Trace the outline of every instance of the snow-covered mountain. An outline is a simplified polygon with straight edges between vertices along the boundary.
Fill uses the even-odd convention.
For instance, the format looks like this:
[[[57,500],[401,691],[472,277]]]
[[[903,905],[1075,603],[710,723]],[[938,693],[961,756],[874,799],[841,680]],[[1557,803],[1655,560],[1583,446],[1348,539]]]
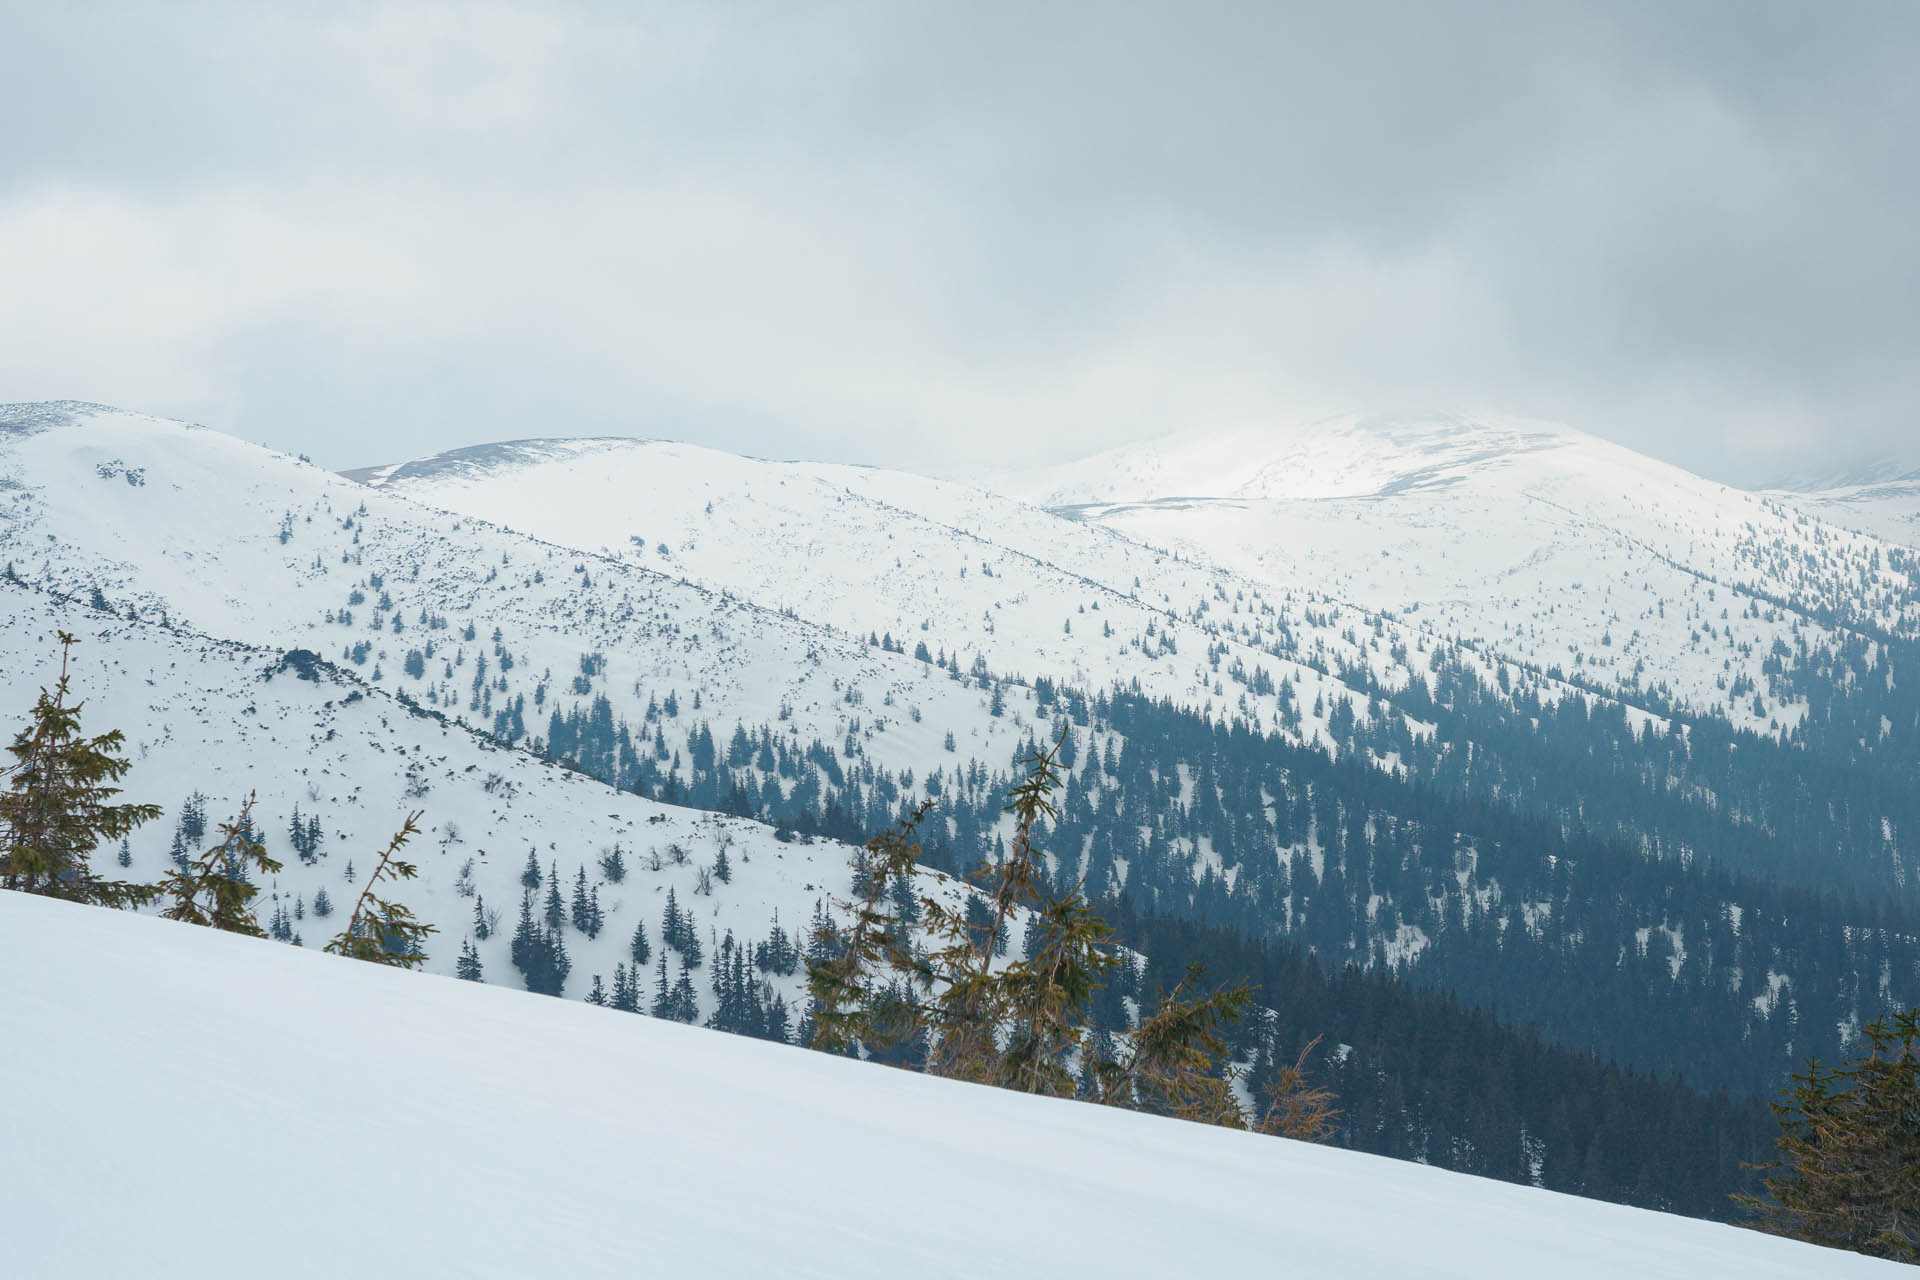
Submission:
[[[1865,1277],[1903,1274],[1890,1264],[1718,1225],[1609,1205],[1342,1151],[1059,1100],[1039,1099],[469,984],[417,977],[168,922],[0,893],[0,969],[14,976],[6,1013],[15,1051],[0,1056],[0,1137],[20,1158],[0,1169],[0,1206],[10,1275],[331,1276],[372,1266],[382,1274],[615,1276],[1174,1275],[1243,1273],[1273,1266],[1366,1279],[1417,1276]],[[1046,1212],[1007,1213],[1009,1188],[1045,1188]],[[218,1230],[195,1217],[195,1199],[217,1201]]]
[[[1697,711],[1753,723],[1729,687],[1759,679],[1772,645],[1823,636],[1823,620],[1910,636],[1920,628],[1920,584],[1910,567],[1892,568],[1882,539],[1824,517],[1822,506],[1728,488],[1569,428],[1530,421],[1440,416],[1405,419],[1347,417],[1222,433],[1190,434],[1121,449],[1060,468],[993,477],[998,489],[1151,544],[1206,558],[1278,590],[1316,590],[1460,638],[1491,654],[1625,693],[1653,686]],[[1790,706],[1753,719],[1792,722]]]
[[[1181,488],[1205,469],[1200,445],[1164,464],[1090,463],[1106,484],[1049,482],[1058,510],[978,487],[876,469],[743,458],[682,444],[615,439],[510,441],[342,476],[204,429],[93,405],[0,406],[0,704],[22,710],[56,665],[55,630],[78,632],[74,677],[92,728],[125,727],[135,762],[127,793],[168,810],[128,843],[128,874],[146,880],[258,790],[255,821],[286,868],[266,886],[261,918],[311,946],[334,931],[311,911],[321,889],[340,910],[405,812],[427,811],[406,900],[439,927],[428,968],[448,974],[471,938],[489,982],[521,984],[507,955],[530,853],[540,872],[536,916],[557,879],[575,999],[631,964],[636,925],[652,942],[644,983],[686,990],[686,1016],[726,1025],[716,950],[741,958],[762,1006],[800,1014],[796,942],[819,906],[848,890],[847,846],[933,798],[922,889],[941,892],[1006,834],[1001,787],[1017,755],[1066,731],[1070,780],[1049,838],[1052,874],[1102,895],[1439,988],[1542,1028],[1551,1042],[1714,1089],[1761,1092],[1810,1050],[1830,1057],[1879,1002],[1920,989],[1920,932],[1906,914],[1920,816],[1897,784],[1917,719],[1889,663],[1907,663],[1911,555],[1767,499],[1732,494],[1552,428],[1366,427],[1299,442],[1302,480],[1248,442],[1210,455],[1238,469],[1226,497],[1110,499],[1129,470]],[[1532,1182],[1712,1213],[1724,1202],[1726,1170],[1643,1185],[1637,1166],[1592,1167],[1597,1122],[1515,1103],[1473,1143],[1446,1141],[1418,1074],[1357,1033],[1341,1049],[1348,1090],[1387,1090],[1400,1124],[1368,1131],[1375,1148]],[[1336,560],[1382,575],[1342,537],[1391,538],[1399,571],[1444,581],[1452,559],[1516,554],[1526,527],[1497,521],[1484,539],[1466,522],[1475,505],[1531,511],[1549,542],[1501,599],[1464,580],[1452,605],[1375,600],[1330,569],[1278,581],[1265,564],[1127,525],[1131,512],[1301,521]],[[1635,524],[1666,489],[1691,502],[1710,490],[1750,527],[1720,539],[1664,509]],[[1587,605],[1641,589],[1640,574],[1664,574],[1633,631]],[[707,969],[662,945],[668,893],[703,941]],[[1602,658],[1554,653],[1546,637],[1585,629]],[[1717,1102],[1717,1132],[1750,1144],[1748,1123]],[[1272,1030],[1236,1041],[1241,1063],[1274,1049]],[[1612,459],[1601,487],[1567,457]],[[1837,776],[1864,798],[1844,807],[1825,802]],[[759,964],[777,922],[787,960]],[[474,915],[481,901],[501,916],[486,938]],[[1734,571],[1775,575],[1742,595]],[[576,885],[596,926],[573,922]],[[1635,1094],[1632,1118],[1665,1103]]]
[[[1920,469],[1888,472],[1871,479],[1857,479],[1843,483],[1781,493],[1782,499],[1831,523],[1912,548],[1920,548]]]

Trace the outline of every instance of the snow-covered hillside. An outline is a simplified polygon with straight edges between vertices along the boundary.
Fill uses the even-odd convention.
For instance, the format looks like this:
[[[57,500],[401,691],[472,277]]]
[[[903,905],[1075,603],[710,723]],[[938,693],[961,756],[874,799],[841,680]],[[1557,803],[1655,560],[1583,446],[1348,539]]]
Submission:
[[[1506,659],[1568,672],[1603,688],[1661,687],[1687,705],[1744,723],[1794,722],[1795,708],[1771,706],[1759,717],[1726,690],[1757,677],[1771,646],[1823,638],[1815,614],[1909,635],[1920,627],[1920,591],[1909,573],[1889,569],[1880,540],[1790,505],[1786,497],[1733,490],[1568,428],[1527,421],[1448,417],[1385,419],[1351,416],[1223,433],[1191,434],[1115,451],[1062,467],[992,477],[999,490],[1117,530],[1141,541],[1202,556],[1278,589],[1314,589],[1457,636]]]
[[[573,972],[566,993],[584,997],[595,974],[610,985],[617,965],[631,965],[635,925],[643,926],[653,955],[642,976],[650,1000],[660,959],[673,982],[688,968],[660,937],[667,896],[694,921],[708,966],[692,982],[701,1018],[715,1005],[708,979],[719,945],[730,933],[741,947],[766,942],[777,921],[790,938],[802,939],[815,903],[848,894],[848,849],[828,842],[782,842],[765,825],[643,799],[492,743],[336,668],[314,667],[308,679],[278,653],[115,618],[0,582],[0,706],[10,724],[58,673],[57,631],[77,632],[70,673],[88,732],[122,728],[132,769],[123,784],[128,801],[160,803],[166,814],[129,837],[125,870],[105,848],[92,861],[102,875],[152,882],[162,875],[196,791],[206,831],[184,842],[196,855],[256,792],[253,820],[283,870],[265,881],[255,905],[263,927],[282,915],[291,934],[316,950],[338,932],[379,852],[410,812],[422,812],[422,833],[404,854],[420,868],[420,878],[391,892],[440,932],[426,945],[429,972],[452,974],[464,940],[473,940],[489,981],[519,985],[508,955],[530,853],[569,907],[581,874],[603,921],[593,937],[570,927],[566,936]],[[799,1001],[804,972],[755,971],[791,1007]],[[296,819],[319,824],[312,858],[299,857],[288,831]],[[491,937],[477,937],[476,908],[497,915]],[[616,881],[601,862],[617,848],[625,871]],[[332,906],[325,918],[314,907],[323,892]],[[724,849],[728,876],[712,874]],[[534,903],[545,906],[545,878]]]
[[[349,1272],[433,1276],[1192,1276],[1271,1270],[1385,1280],[1403,1277],[1860,1277],[1903,1274],[1892,1265],[1717,1225],[1535,1191],[1388,1160],[1081,1104],[1021,1096],[483,986],[409,974],[164,921],[0,893],[0,957],[10,1049],[0,1063],[0,1148],[0,1227],[11,1276],[335,1276]]]
[[[1780,493],[1778,498],[1838,526],[1854,529],[1894,543],[1920,549],[1920,469],[1869,480]]]

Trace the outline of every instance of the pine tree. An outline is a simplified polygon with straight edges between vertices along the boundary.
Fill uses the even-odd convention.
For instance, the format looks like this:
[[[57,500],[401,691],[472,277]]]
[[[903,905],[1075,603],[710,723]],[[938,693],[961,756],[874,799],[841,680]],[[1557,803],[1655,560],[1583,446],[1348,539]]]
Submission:
[[[1862,1029],[1866,1055],[1835,1069],[1813,1060],[1772,1110],[1782,1126],[1778,1161],[1762,1167],[1780,1172],[1765,1181],[1766,1198],[1735,1197],[1756,1214],[1759,1229],[1823,1245],[1905,1262],[1920,1262],[1920,1008],[1870,1022]]]
[[[527,862],[520,879],[523,886],[528,889],[537,891],[541,886],[542,876],[534,851],[530,849],[527,858]]]
[[[486,941],[491,935],[491,929],[487,916],[484,904],[484,896],[476,893],[475,900],[473,933],[475,938],[481,941]]]
[[[630,944],[629,953],[636,968],[647,965],[650,955],[650,947],[643,920],[637,920]]]
[[[531,972],[537,961],[540,945],[540,938],[533,916],[533,890],[529,887],[523,891],[523,897],[519,920],[510,943],[510,958],[512,963],[528,980],[531,991]]]
[[[220,826],[221,840],[185,871],[173,870],[159,882],[160,897],[170,900],[160,914],[170,919],[258,937],[266,937],[249,905],[260,890],[243,875],[249,865],[269,875],[280,872],[282,864],[270,858],[252,833],[251,814],[256,798],[250,793],[235,820]],[[284,921],[284,912],[277,911],[274,936],[285,941],[292,937],[291,924]]]
[[[1057,746],[1028,755],[1026,776],[1011,789],[1005,811],[1014,817],[1014,838],[1004,857],[973,873],[986,890],[987,920],[928,897],[918,904],[931,950],[922,950],[901,910],[890,906],[893,881],[911,878],[921,853],[916,834],[934,802],[922,803],[895,828],[868,841],[855,872],[862,896],[852,904],[852,928],[840,934],[829,920],[817,924],[809,952],[812,1042],[819,1049],[919,1061],[934,1073],[1058,1097],[1091,1091],[1107,1102],[1234,1126],[1246,1121],[1219,1065],[1228,1048],[1222,1032],[1251,1006],[1251,988],[1243,984],[1206,995],[1186,994],[1199,978],[1197,970],[1139,1024],[1126,1062],[1092,1063],[1077,1081],[1068,1063],[1090,1058],[1094,997],[1121,962],[1109,943],[1112,931],[1091,909],[1078,883],[1056,893],[1037,837],[1042,823],[1058,818],[1050,795],[1061,783]],[[1021,913],[1028,915],[1028,955],[997,969],[992,960]]]
[[[614,1009],[626,1012],[639,1012],[637,969],[630,969],[625,962],[618,962],[615,967],[611,1005]]]
[[[570,913],[573,926],[582,933],[588,933],[591,920],[587,890],[586,873],[582,865],[577,872],[570,907]]]
[[[731,883],[731,867],[726,848],[723,844],[718,851],[712,869],[713,877],[724,883]]]
[[[324,885],[317,890],[312,909],[313,915],[318,918],[325,918],[333,912],[333,905]]]
[[[672,989],[668,979],[668,973],[666,961],[666,949],[663,945],[657,964],[655,983],[655,992],[651,1007],[652,1016],[659,1018],[667,1018],[672,1016]]]
[[[325,946],[326,952],[398,967],[416,968],[426,960],[419,943],[437,928],[418,921],[408,907],[375,896],[373,891],[383,879],[414,879],[418,869],[395,855],[420,830],[418,823],[424,810],[408,815],[401,830],[395,834],[370,875],[343,931]]]
[[[463,940],[462,950],[456,965],[456,978],[478,982],[483,981],[483,965],[473,940],[470,936]]]
[[[161,812],[155,804],[109,804],[120,790],[114,785],[132,766],[120,757],[124,737],[118,729],[90,739],[82,736],[80,722],[81,703],[69,704],[68,657],[76,638],[64,631],[57,633],[62,648],[60,673],[51,691],[42,686],[27,724],[8,749],[15,762],[0,773],[8,787],[0,796],[0,887],[110,907],[136,907],[154,899],[157,887],[100,879],[89,867],[89,855],[102,840],[122,839]]]
[[[600,974],[595,973],[592,978],[591,988],[584,1002],[598,1006],[606,1006],[609,1002]]]
[[[544,919],[548,930],[558,931],[566,921],[565,905],[560,894],[556,863],[547,879],[547,893],[545,905]]]

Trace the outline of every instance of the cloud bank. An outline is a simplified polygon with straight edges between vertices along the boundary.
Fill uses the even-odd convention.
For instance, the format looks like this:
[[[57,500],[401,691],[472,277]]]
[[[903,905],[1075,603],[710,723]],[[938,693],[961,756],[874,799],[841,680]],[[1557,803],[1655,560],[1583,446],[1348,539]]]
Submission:
[[[1809,460],[1920,451],[1920,95],[1920,6],[1740,4],[961,6],[608,5],[40,6],[9,18],[0,180],[0,400],[72,396],[189,418],[345,467],[517,435],[612,433],[684,438],[746,451],[946,468],[993,455],[1049,462],[1163,432],[1361,409],[1482,409],[1558,419],[1722,478],[1748,482]]]

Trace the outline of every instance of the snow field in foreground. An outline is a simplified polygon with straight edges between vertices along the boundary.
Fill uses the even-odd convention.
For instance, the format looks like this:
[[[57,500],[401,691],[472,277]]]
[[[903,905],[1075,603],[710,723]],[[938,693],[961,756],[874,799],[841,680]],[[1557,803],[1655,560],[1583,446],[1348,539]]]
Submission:
[[[1033,1099],[476,984],[391,970],[159,920],[0,892],[0,1042],[0,1224],[7,1274],[14,1277],[407,1274],[419,1276],[1191,1276],[1270,1273],[1313,1276],[1787,1277],[1905,1274],[1891,1265],[1721,1226],[1477,1179],[1385,1159],[1060,1101]]]

